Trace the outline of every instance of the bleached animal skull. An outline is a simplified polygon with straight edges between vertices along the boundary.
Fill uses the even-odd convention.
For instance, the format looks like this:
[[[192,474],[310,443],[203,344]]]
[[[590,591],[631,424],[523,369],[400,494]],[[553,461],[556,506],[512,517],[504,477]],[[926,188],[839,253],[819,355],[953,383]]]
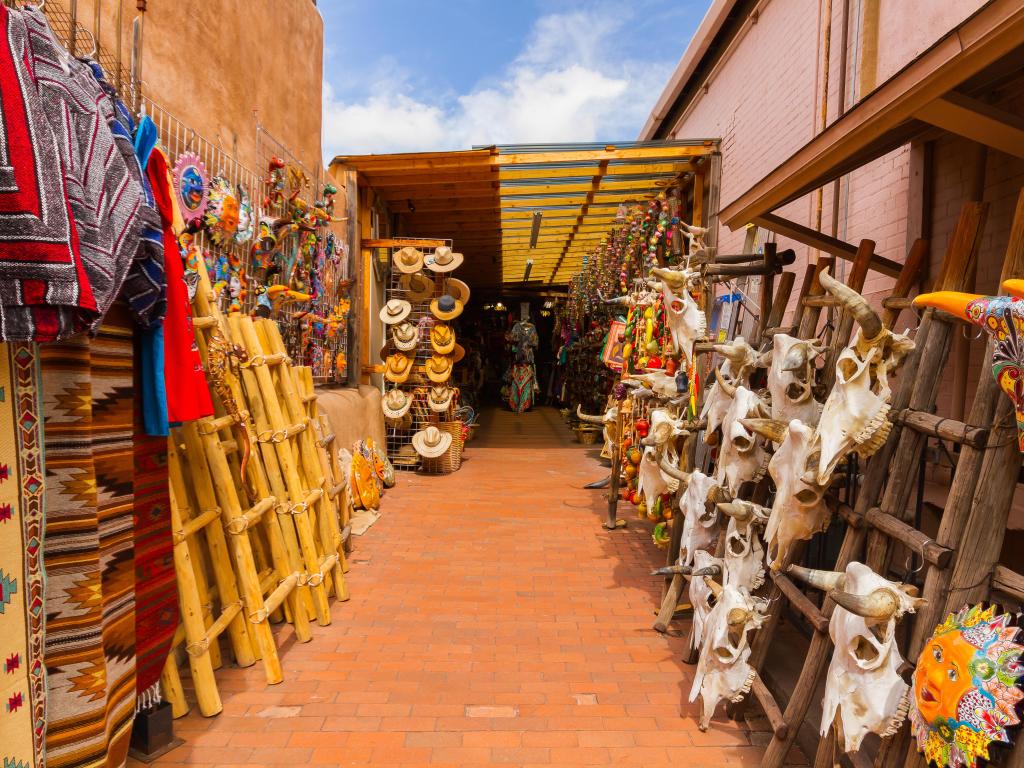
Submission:
[[[705,336],[706,329],[706,316],[693,298],[690,292],[700,279],[698,271],[689,269],[675,270],[655,268],[650,272],[661,281],[666,320],[672,336],[675,349],[680,352],[686,361],[692,360],[694,343]]]
[[[648,511],[654,510],[656,500],[665,493],[676,490],[681,482],[671,477],[666,478],[659,466],[658,452],[654,446],[648,446],[644,448],[639,468],[637,489],[644,497],[646,507]]]
[[[675,377],[661,372],[650,373],[631,375],[627,381],[627,385],[631,382],[639,382],[645,387],[652,391],[661,398],[666,399],[674,399],[680,396]]]
[[[767,464],[768,456],[759,437],[743,424],[744,419],[768,416],[769,409],[766,403],[754,392],[741,385],[737,386],[730,392],[728,384],[720,377],[718,383],[733,399],[722,421],[721,430],[722,435],[716,477],[731,495],[736,497],[743,482],[758,480],[763,474]]]
[[[724,568],[723,560],[712,555],[705,550],[697,550],[693,555],[693,564],[688,593],[693,610],[692,617],[692,630],[690,634],[690,646],[693,651],[699,649],[703,643],[705,622],[712,609],[714,595],[710,587],[703,577],[706,575],[720,579]]]
[[[903,661],[895,637],[895,625],[905,612],[912,612],[925,601],[916,597],[917,588],[884,579],[862,563],[852,561],[843,573],[792,567],[790,573],[804,581],[828,592],[837,603],[829,627],[834,649],[826,680],[821,728],[821,735],[826,735],[838,712],[845,752],[858,750],[866,733],[876,733],[883,737],[895,734],[908,712],[910,689],[898,672]]]
[[[814,358],[826,348],[811,341],[799,339],[779,332],[773,338],[772,361],[767,380],[768,389],[771,395],[771,417],[786,423],[795,418],[811,426],[817,425],[823,405],[814,399],[812,391],[814,380]]]
[[[717,504],[717,509],[728,517],[724,553],[725,573],[723,583],[753,592],[763,584],[765,579],[764,560],[764,551],[758,531],[766,520],[759,513],[764,509],[748,502],[735,501]]]
[[[817,452],[814,442],[815,431],[795,418],[786,425],[773,419],[747,420],[748,428],[778,443],[779,447],[769,461],[768,471],[776,486],[776,491],[765,533],[769,564],[776,572],[786,563],[793,545],[798,541],[810,539],[814,533],[825,530],[829,524],[830,512],[824,498],[827,487],[816,483]]]
[[[581,406],[577,407],[577,416],[582,422],[602,425],[605,444],[605,453],[611,455],[614,442],[617,440],[617,426],[618,406],[610,407],[603,416],[598,416],[587,414],[582,411]]]
[[[732,395],[727,393],[725,388],[718,383],[719,376],[734,387],[739,384],[749,386],[751,376],[758,366],[760,359],[755,351],[740,335],[731,343],[714,345],[715,351],[723,355],[725,359],[716,371],[716,379],[706,391],[704,404],[700,417],[707,420],[705,431],[712,445],[716,444],[718,435],[712,436],[720,424],[732,401]]]
[[[723,586],[708,579],[710,589],[715,593],[716,603],[704,621],[702,645],[689,700],[694,702],[699,695],[702,699],[702,709],[698,725],[702,731],[707,729],[716,707],[720,700],[739,701],[749,690],[757,673],[749,664],[750,649],[747,632],[760,626],[766,618],[766,601],[752,597],[744,590],[728,584]]]
[[[818,465],[817,478],[819,483],[827,484],[838,463],[848,454],[855,451],[863,458],[873,455],[884,443],[891,429],[888,415],[891,392],[887,378],[915,345],[905,336],[887,330],[863,297],[823,272],[820,277],[823,286],[842,301],[860,325],[849,345],[837,358],[835,384],[824,405],[817,429],[821,452]]]
[[[683,528],[681,533],[679,565],[693,565],[693,554],[699,550],[713,548],[718,539],[719,531],[719,516],[716,505],[710,498],[716,483],[714,479],[699,471],[685,473],[662,460],[661,469],[664,474],[679,481],[680,496],[678,506],[683,519]]]

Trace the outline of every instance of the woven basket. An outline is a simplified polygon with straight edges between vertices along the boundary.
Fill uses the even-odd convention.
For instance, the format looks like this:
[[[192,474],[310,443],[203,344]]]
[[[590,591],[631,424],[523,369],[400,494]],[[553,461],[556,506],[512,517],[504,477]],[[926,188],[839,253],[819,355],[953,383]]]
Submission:
[[[438,424],[438,429],[452,435],[451,445],[445,453],[435,458],[423,458],[422,463],[424,471],[433,474],[447,474],[457,471],[461,465],[464,441],[462,436],[463,426],[461,421],[445,421]]]
[[[578,428],[576,431],[577,438],[580,443],[586,445],[591,445],[596,444],[599,431],[592,429]]]

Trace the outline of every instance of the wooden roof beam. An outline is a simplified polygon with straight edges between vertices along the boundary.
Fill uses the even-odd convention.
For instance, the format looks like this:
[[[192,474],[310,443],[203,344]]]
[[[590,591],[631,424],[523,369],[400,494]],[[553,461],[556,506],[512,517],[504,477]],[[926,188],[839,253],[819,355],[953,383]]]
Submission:
[[[593,178],[590,191],[577,219],[576,223],[555,266],[549,279],[549,283],[553,282],[555,275],[573,244],[574,239],[593,202],[596,191],[600,188],[603,177],[607,171],[608,161],[603,161],[599,166],[597,174]]]
[[[613,160],[691,158],[712,154],[717,150],[713,141],[709,141],[698,144],[652,146],[617,148],[611,145],[603,150],[544,151],[536,153],[498,153],[493,162],[500,167],[555,163],[588,162],[605,162]]]
[[[941,98],[935,100],[916,112],[916,117],[932,125],[1015,157],[1024,158],[1024,118],[952,90]]]
[[[775,214],[766,214],[755,219],[754,223],[769,230],[840,258],[852,262],[857,252],[857,246],[816,231],[810,228],[783,218]],[[892,277],[898,277],[902,268],[901,264],[890,259],[874,254],[871,259],[870,268],[882,274]]]

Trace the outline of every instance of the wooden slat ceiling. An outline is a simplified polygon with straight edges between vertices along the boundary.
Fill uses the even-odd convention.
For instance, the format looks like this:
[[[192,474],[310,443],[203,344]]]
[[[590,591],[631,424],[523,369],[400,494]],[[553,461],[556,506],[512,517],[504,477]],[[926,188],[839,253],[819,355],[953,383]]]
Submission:
[[[332,162],[358,170],[361,185],[369,186],[397,219],[396,236],[449,238],[466,259],[459,276],[477,288],[496,289],[513,282],[521,288],[528,259],[533,261],[529,282],[539,288],[565,284],[613,224],[619,205],[652,198],[683,174],[692,172],[705,157],[718,150],[714,140],[683,142],[654,142],[613,145],[553,145],[501,146],[467,151],[381,155],[339,156]],[[536,246],[529,247],[534,212],[542,213]]]

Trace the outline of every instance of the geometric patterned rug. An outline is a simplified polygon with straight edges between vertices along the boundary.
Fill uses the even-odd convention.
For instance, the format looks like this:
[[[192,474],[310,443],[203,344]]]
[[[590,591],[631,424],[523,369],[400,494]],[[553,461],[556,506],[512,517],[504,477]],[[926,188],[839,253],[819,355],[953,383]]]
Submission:
[[[41,361],[46,475],[44,560],[46,572],[46,618],[45,655],[48,679],[46,749],[46,768],[105,766],[112,768],[125,764],[136,700],[135,601],[135,569],[133,545],[133,328],[126,306],[116,303],[93,340],[84,335],[38,348]]]

